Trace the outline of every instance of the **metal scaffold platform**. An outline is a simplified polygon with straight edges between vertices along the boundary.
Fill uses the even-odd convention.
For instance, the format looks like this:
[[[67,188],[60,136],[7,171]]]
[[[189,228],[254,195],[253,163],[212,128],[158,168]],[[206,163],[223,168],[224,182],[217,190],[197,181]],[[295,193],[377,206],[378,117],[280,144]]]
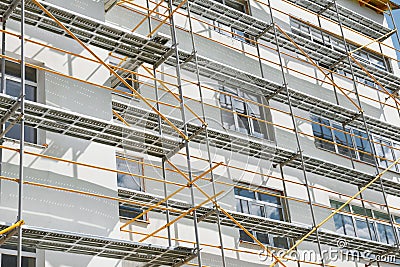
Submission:
[[[182,247],[165,247],[154,245],[123,240],[71,232],[40,228],[30,226],[28,227],[23,227],[23,240],[24,246],[32,248],[71,253],[78,254],[133,261],[140,263],[147,267],[170,266],[180,266],[194,258],[196,255],[193,249]],[[12,238],[6,243],[12,245],[17,243],[15,238]],[[0,226],[0,230],[6,227],[7,226]]]
[[[260,19],[252,15],[250,5],[248,14],[228,6],[225,1],[195,0],[146,1],[147,7],[129,0],[100,0],[106,18],[112,8],[124,8],[139,15],[142,19],[133,30],[95,19],[41,0],[0,0],[0,13],[3,25],[2,33],[0,115],[3,132],[20,123],[20,137],[26,126],[115,148],[117,159],[130,160],[142,166],[142,174],[90,164],[26,150],[24,140],[19,140],[20,149],[2,144],[0,149],[19,154],[19,178],[3,176],[0,169],[0,180],[18,184],[18,226],[0,225],[0,244],[17,245],[18,267],[22,262],[22,247],[132,261],[148,267],[193,265],[202,267],[202,248],[211,247],[220,251],[222,267],[226,267],[225,250],[256,255],[254,251],[244,250],[235,242],[235,248],[225,248],[224,229],[243,230],[264,253],[272,256],[271,266],[286,266],[283,260],[304,241],[317,245],[320,260],[306,264],[327,266],[320,245],[338,247],[338,240],[345,241],[347,251],[368,251],[373,255],[400,254],[400,241],[397,235],[399,225],[391,211],[400,209],[389,205],[388,196],[400,198],[400,183],[388,174],[400,159],[387,160],[391,165],[384,169],[378,162],[382,158],[373,148],[369,155],[374,163],[355,160],[349,150],[349,157],[338,154],[333,161],[319,157],[311,150],[303,149],[305,141],[322,139],[298,127],[299,122],[319,124],[298,114],[317,115],[341,124],[344,130],[336,129],[348,136],[346,126],[356,127],[366,133],[362,140],[374,148],[371,133],[400,142],[400,127],[365,113],[358,87],[358,76],[370,76],[375,86],[370,88],[390,99],[388,107],[398,112],[400,81],[394,73],[354,58],[352,49],[368,52],[368,47],[345,39],[344,29],[358,33],[373,43],[378,43],[382,54],[382,42],[398,32],[333,1],[283,0],[285,4],[316,16],[320,26],[305,22],[309,26],[342,42],[343,50],[317,42],[290,28],[291,24],[277,19],[274,12],[280,12],[290,19],[301,19],[272,7],[270,0],[255,0],[267,17]],[[133,217],[118,221],[119,233],[129,233],[121,239],[38,227],[24,224],[23,186],[32,186],[105,199],[119,204],[120,208],[132,208]],[[157,194],[116,187],[111,195],[24,180],[25,153],[30,156],[143,179],[163,184]],[[106,90],[110,93],[110,121],[66,109],[26,99],[26,66]],[[293,148],[271,139],[257,137],[210,125],[205,105],[223,110],[222,105],[205,103],[202,95],[208,89],[217,98],[225,94],[235,99],[272,110],[289,121],[280,124],[261,117],[246,115],[256,122],[278,128],[293,139]],[[217,180],[215,170],[220,166],[243,173],[279,180],[283,192],[253,184],[244,189],[277,198],[284,214],[280,220],[223,209],[219,197],[225,192],[222,187],[237,188],[241,185]],[[348,214],[345,210],[354,200],[375,205],[387,213],[386,226],[392,228],[394,242],[379,242],[370,235],[370,239],[341,234],[323,226],[340,212]],[[109,70],[110,76],[105,84],[99,84],[25,61],[25,44],[28,40],[34,45],[94,63]],[[196,34],[233,50],[239,49],[193,32],[192,18],[209,27],[229,32],[224,36],[239,36],[235,41],[243,41],[241,53],[251,56],[255,70],[245,71],[204,56],[196,47]],[[25,26],[34,28],[56,38],[73,38],[91,57],[66,51],[26,37]],[[271,165],[274,170],[268,174],[211,158],[211,148],[226,161],[225,155],[238,155]],[[320,93],[327,89],[323,83],[333,86],[336,99],[320,98],[305,90],[297,89],[294,79],[303,75],[320,84]],[[20,65],[21,93],[18,98],[6,94],[6,60]],[[276,256],[266,244],[259,241],[256,233],[264,233],[286,238],[289,246],[282,255]],[[201,79],[212,80],[219,86],[238,87],[265,99],[261,103],[206,86]],[[125,229],[150,212],[165,216],[165,221],[147,228],[151,233],[136,233],[136,226]],[[193,221],[194,241],[181,239],[177,231],[171,234],[171,227],[182,218]],[[296,222],[290,215],[291,200],[307,206],[311,215],[307,224]],[[200,239],[201,224],[217,225],[219,244],[207,244]],[[315,201],[314,189],[342,198],[344,203],[335,208]],[[288,58],[315,70],[315,77],[301,72],[293,76],[284,62]],[[6,53],[7,38],[19,37],[21,57],[17,60]],[[120,62],[116,64],[106,62],[92,51],[92,47],[104,50]],[[346,194],[326,187],[326,180],[352,186]],[[180,48],[177,31],[189,33],[191,47]],[[337,25],[340,35],[321,28],[321,17]],[[20,35],[6,30],[7,19],[21,22]],[[288,183],[302,187],[303,195],[289,196],[286,187]],[[377,196],[382,194],[383,204],[364,199],[363,194],[367,189]],[[123,150],[147,156],[144,160],[128,159],[118,152]],[[277,56],[278,62],[273,63],[261,57],[260,48]],[[353,84],[347,88],[339,87],[334,80],[341,75]],[[264,74],[265,61],[275,65],[275,76]],[[205,171],[194,170],[193,159],[208,163]],[[184,91],[186,83],[199,92],[196,100]],[[148,238],[163,238],[168,245],[160,246],[149,243]],[[135,32],[143,23],[147,23],[149,34],[144,36]],[[145,166],[151,166],[159,178],[143,175]],[[287,168],[296,171],[296,180],[284,178]],[[163,114],[164,106],[180,113],[180,117]],[[131,103],[122,102],[120,92],[138,100]],[[256,56],[243,48],[246,43],[258,51]],[[166,93],[171,99],[160,101],[160,92]],[[359,152],[363,148],[342,145],[347,149]],[[173,164],[175,154],[186,159]],[[145,95],[136,85],[153,91]],[[391,2],[376,0],[387,5],[391,17]],[[315,207],[326,210],[316,216]],[[367,225],[372,216],[364,212]],[[159,34],[160,28],[164,33],[169,27],[170,35]],[[349,102],[339,106],[339,97]],[[200,185],[200,181],[211,185],[206,189]],[[206,155],[191,152],[194,147]],[[289,258],[300,266],[302,260]],[[125,93],[117,88],[121,84],[125,87]],[[239,182],[228,173],[231,182]],[[183,195],[191,201],[178,200]],[[166,235],[156,235],[165,229]],[[216,25],[225,25],[228,31]],[[133,233],[138,235],[130,242]],[[189,195],[181,192],[187,188]],[[373,257],[365,260],[373,263]],[[314,182],[323,178],[323,183]]]
[[[250,215],[228,210],[229,214],[237,221],[248,230],[264,233],[269,233],[281,237],[292,238],[294,241],[299,239],[311,230],[310,226],[294,222],[290,222],[280,221],[258,216]],[[368,240],[360,238],[348,236],[324,229],[320,230],[321,243],[335,248],[339,240],[346,240],[347,244],[345,249],[362,251],[367,250],[375,254],[380,255],[388,251],[396,251],[395,245],[382,244],[376,241]],[[138,201],[140,203],[152,204],[154,205],[162,200],[160,197],[143,192],[123,189],[119,189],[118,193],[120,197],[130,200]],[[211,207],[201,206],[198,210],[200,222],[214,224],[217,220],[215,210]],[[190,204],[179,200],[171,199],[168,202],[168,207],[181,211],[181,213],[170,211],[170,215],[178,216],[183,212],[190,209]],[[232,228],[238,228],[236,224],[225,215],[221,213],[220,223],[224,226]],[[310,235],[306,241],[311,242],[316,242],[316,235]],[[161,209],[154,209],[153,212],[165,212]],[[144,207],[139,205],[136,207]]]

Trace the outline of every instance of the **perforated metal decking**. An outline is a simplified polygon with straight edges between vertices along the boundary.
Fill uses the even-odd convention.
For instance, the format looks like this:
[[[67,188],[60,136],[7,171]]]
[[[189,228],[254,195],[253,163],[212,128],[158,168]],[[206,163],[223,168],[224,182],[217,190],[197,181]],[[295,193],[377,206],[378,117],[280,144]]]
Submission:
[[[228,211],[238,222],[248,230],[252,230],[264,233],[268,233],[283,237],[287,237],[296,240],[300,238],[310,231],[310,226],[298,223],[280,221],[262,217],[232,211]],[[343,235],[322,228],[319,233],[321,242],[322,243],[336,248],[338,240],[347,240],[346,249],[352,250],[367,251],[380,255],[389,251],[393,251],[397,248],[391,245],[365,239]],[[155,204],[162,200],[160,197],[143,192],[123,189],[119,189],[118,193],[120,197],[130,200],[141,202],[147,204]],[[197,211],[201,222],[212,223],[216,223],[216,215],[213,208],[202,206]],[[170,199],[167,204],[170,208],[184,212],[191,208],[190,204],[179,200]],[[221,225],[227,226],[233,228],[237,228],[237,225],[223,213],[220,213],[220,219]],[[306,241],[315,242],[316,240],[315,234],[309,237]],[[170,210],[171,215],[178,216],[182,213]],[[162,209],[157,208],[152,211],[164,213]]]
[[[113,109],[122,114],[132,127],[128,127],[121,124],[103,120],[34,102],[26,101],[26,124],[30,126],[107,145],[119,147],[129,150],[144,153],[158,157],[162,157],[179,146],[181,140],[177,137],[167,137],[172,135],[173,131],[170,127],[164,126],[164,136],[160,137],[156,130],[158,125],[157,115],[147,110],[129,106],[120,102],[113,101]],[[294,152],[277,147],[272,143],[261,139],[249,137],[247,138],[240,134],[224,132],[209,128],[209,139],[212,146],[229,151],[272,161],[278,163],[282,163],[295,156]],[[307,171],[326,177],[357,185],[364,185],[375,176],[305,155],[304,159]],[[8,95],[0,95],[0,116],[4,116],[5,112],[11,108],[16,100]],[[389,193],[400,196],[400,183],[381,178]],[[190,134],[201,132],[191,141],[203,143],[205,137],[198,126],[188,123],[188,130]],[[286,165],[295,168],[300,168],[300,160],[296,158]],[[182,122],[171,118],[172,122],[179,127],[183,126]],[[378,186],[374,184],[371,189],[379,190]],[[11,117],[13,118],[17,116],[18,112]]]
[[[150,39],[122,28],[100,21],[94,19],[51,4],[47,2],[38,1],[47,9],[81,40],[86,43],[97,47],[129,57],[135,61],[139,65],[144,62],[154,64],[160,60],[171,49],[164,45],[169,39],[161,36],[156,36]],[[31,25],[38,28],[43,29],[71,38],[66,32],[62,29],[38,7],[33,3],[27,0],[26,9],[26,24]],[[0,14],[3,14],[12,0],[0,0]],[[20,20],[20,7],[18,6],[10,18],[16,20]]]
[[[282,103],[287,104],[287,100],[284,91],[280,90],[281,85],[266,78],[261,78],[253,74],[248,73],[198,55],[198,66],[201,75],[219,82],[228,86],[238,86],[257,93],[263,93],[266,97]],[[358,112],[348,109],[344,107],[307,94],[291,88],[289,83],[289,89],[292,99],[292,105],[297,108],[340,122],[344,122],[348,121],[350,126],[358,128],[363,128],[363,123]],[[370,127],[371,132],[391,139],[400,141],[400,127],[383,122],[367,115],[365,115],[366,120]],[[190,62],[181,65],[182,69],[193,72],[195,68],[195,63]],[[180,51],[180,58],[182,62],[191,57],[191,53]],[[176,60],[169,58],[166,63],[174,66]]]
[[[168,59],[167,64],[175,65],[175,60],[169,56],[172,50],[163,44],[168,41],[168,38],[160,36],[150,39],[141,36],[124,29],[102,22],[84,16],[46,3],[42,3],[53,12],[55,16],[65,23],[80,38],[88,43],[129,57],[126,67],[133,70],[144,62],[155,64]],[[240,84],[251,90],[261,90],[268,96],[279,90],[281,85],[206,58],[199,56],[199,64],[201,75],[226,83],[234,85]],[[261,34],[269,28],[269,24],[220,4],[215,1],[202,0],[201,4],[212,7],[209,11],[194,4],[193,13],[198,9],[203,16],[211,16],[227,23],[232,23],[239,29],[243,28],[250,34],[254,36]],[[362,120],[357,117],[357,113],[337,105],[330,103],[295,90],[290,89],[293,96],[294,106],[307,111],[312,111],[316,114],[342,122],[357,118],[349,124],[356,127],[362,126]],[[34,5],[30,3],[27,8],[29,21],[34,25],[47,30],[65,35],[59,27]],[[393,139],[400,140],[400,128],[379,121],[367,116],[366,120],[371,126],[371,131]],[[385,82],[393,78],[393,82],[400,83],[393,75],[373,68],[374,71],[386,75]],[[194,72],[195,64],[190,61],[182,65],[182,68]],[[0,0],[0,13],[5,10],[11,0]],[[286,103],[284,92],[280,92],[272,99]],[[180,51],[181,62],[185,62],[190,57],[190,53]],[[343,54],[337,54],[331,63],[343,58]],[[119,82],[113,77],[111,82],[114,86]],[[20,19],[17,13],[12,14],[11,18]],[[292,45],[285,39],[288,48],[293,49]],[[320,54],[314,52],[314,56],[320,58]],[[392,87],[399,86],[392,83]],[[312,43],[313,52],[315,43]]]
[[[267,20],[261,20],[236,10],[212,0],[193,0],[191,3],[191,12],[199,15],[205,18],[213,20],[233,27],[249,35],[271,43],[275,43],[273,30]],[[314,60],[322,66],[329,68],[337,68],[350,72],[350,66],[347,64],[340,64],[346,57],[345,51],[339,51],[331,47],[325,46],[296,34],[285,28],[285,32]],[[387,71],[373,67],[360,61],[360,63],[384,86],[388,89],[394,91],[400,88],[400,81],[395,75]],[[296,48],[293,45],[282,33],[278,31],[278,37],[279,45],[289,51],[296,52]],[[365,72],[356,64],[352,63],[356,74],[365,76]],[[182,0],[175,0],[174,4],[178,5]]]
[[[250,137],[246,138],[242,135],[231,132],[223,132],[219,130],[208,128],[209,140],[211,145],[218,148],[246,155],[271,161],[277,163],[281,163],[293,158],[286,165],[295,168],[301,168],[300,159],[295,157],[296,153],[279,147],[272,143],[262,139]],[[373,179],[373,175],[356,170],[306,155],[304,155],[304,161],[307,172],[314,173],[329,178],[360,186],[364,185]],[[129,106],[121,102],[113,101],[112,105],[113,109],[124,115],[124,119],[128,121],[132,126],[140,128],[144,127],[155,132],[158,126],[156,116],[147,116],[145,121],[142,116],[143,110],[136,107]],[[400,183],[395,182],[384,178],[381,178],[388,193],[398,196],[400,196]],[[188,129],[190,133],[199,132],[200,127],[192,124],[188,124]],[[191,142],[204,142],[204,133],[199,133]],[[376,183],[370,186],[370,189],[380,191],[379,183]],[[172,122],[179,127],[182,126],[182,121],[171,119]],[[163,127],[164,134],[168,134],[173,130]]]
[[[24,246],[39,249],[43,249],[62,252],[95,256],[133,261],[140,263],[147,267],[170,266],[180,266],[184,263],[193,259],[196,255],[193,249],[184,247],[167,247],[109,238],[103,237],[50,229],[23,226],[23,242]],[[6,244],[16,244],[16,237],[12,237]],[[4,229],[6,226],[0,224],[0,229]]]
[[[358,32],[360,32],[374,39],[378,38],[390,32],[391,30],[378,23],[359,14],[350,10],[342,5],[338,5],[338,9],[340,18],[342,24]],[[326,0],[312,1],[308,0],[286,0],[309,10],[329,19],[337,22],[337,18],[335,8],[331,0]]]

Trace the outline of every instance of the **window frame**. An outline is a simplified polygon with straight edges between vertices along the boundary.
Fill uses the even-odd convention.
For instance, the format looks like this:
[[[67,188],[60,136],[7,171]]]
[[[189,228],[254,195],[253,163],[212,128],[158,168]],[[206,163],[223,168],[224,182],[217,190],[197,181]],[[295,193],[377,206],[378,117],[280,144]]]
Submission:
[[[400,149],[400,144],[396,142],[386,138],[373,134],[369,135],[372,139],[374,148],[372,148],[367,140],[360,138],[367,138],[367,134],[366,132],[353,127],[347,126],[344,128],[349,130],[347,134],[350,138],[349,143],[350,143],[349,148],[339,146],[337,144],[344,145],[337,141],[336,136],[334,132],[336,128],[335,125],[341,125],[335,121],[313,114],[310,115],[315,146],[319,149],[325,150],[343,156],[348,157],[352,156],[353,159],[361,161],[368,164],[374,164],[373,160],[376,159],[372,156],[374,150],[379,158],[377,158],[379,166],[382,168],[386,168],[396,160],[396,152],[398,157],[400,157],[400,150],[394,150],[396,149]],[[320,125],[320,120],[324,120],[328,122],[327,127],[326,127],[330,132],[333,140],[324,139],[321,137],[315,135],[314,124],[321,128],[325,126]],[[382,146],[380,141],[387,143],[389,147],[385,146],[390,150],[390,154],[391,158],[384,158],[380,157],[378,151]],[[334,151],[320,146],[317,144],[325,140],[332,142],[334,144],[328,143],[334,146]],[[363,141],[363,143],[367,142],[368,146],[371,151],[366,151],[367,148],[361,149],[358,143],[358,139]],[[400,163],[391,168],[391,172],[392,171],[400,173]],[[349,154],[340,153],[340,148],[349,150]],[[380,163],[384,161],[388,162],[387,166],[382,166]],[[366,154],[368,153],[372,155]]]
[[[144,211],[144,209],[139,208],[135,206],[124,203],[119,202],[118,204],[119,214],[119,218],[123,220],[130,220],[136,217],[136,216]],[[117,152],[116,155],[116,170],[119,171],[118,168],[118,162],[117,164],[118,157],[124,158],[126,159],[124,161],[131,159],[131,160],[140,161],[135,164],[138,164],[140,172],[139,175],[143,176],[144,174],[144,159],[145,158],[131,155],[128,155]],[[148,213],[136,220],[136,222],[145,223],[149,223],[149,218]],[[139,178],[140,184],[140,192],[146,192],[146,184],[144,180],[146,179],[142,178]],[[118,186],[118,178],[119,172],[117,172],[117,190],[119,189],[131,191],[137,191],[137,190],[125,187]],[[121,215],[121,211],[127,212],[132,211],[133,215],[134,216],[125,216]],[[137,215],[135,215],[134,210],[137,210]],[[126,208],[120,208],[122,207],[128,207]]]
[[[281,220],[278,221],[287,221],[286,211],[286,207],[285,199],[279,198],[280,204],[271,203],[271,202],[261,200],[259,195],[264,193],[254,191],[250,189],[241,188],[247,185],[240,185],[240,187],[234,187],[234,195],[236,207],[236,212],[253,216],[275,220],[277,219],[268,217],[265,211],[265,207],[268,206],[279,209],[280,210]],[[253,231],[249,231],[253,236],[257,237],[258,234],[268,237],[268,243],[263,243],[267,245],[275,246],[275,238],[280,237],[269,233]],[[249,236],[243,231],[239,229],[239,242],[244,243],[254,244],[254,241],[246,238],[242,238],[242,236]],[[236,189],[241,190],[245,190],[254,193],[254,198],[242,196],[236,193]],[[255,215],[252,211],[253,206],[263,207],[262,210],[263,216]],[[263,191],[269,192],[283,196],[283,192],[281,191],[269,188],[262,188]],[[242,203],[245,202],[247,206],[249,213],[243,212]],[[281,237],[281,238],[285,240],[286,244],[285,248],[289,246],[290,242],[289,238]],[[238,211],[238,203],[240,203],[241,208]]]
[[[254,41],[255,37],[245,33],[229,25],[226,25],[215,20],[210,20],[212,25],[210,28],[215,31],[225,36],[227,36],[244,43],[254,46]],[[219,1],[215,1],[225,6],[238,12],[245,13],[243,14],[251,15],[250,8],[248,1],[242,0],[244,1],[236,0],[221,0]],[[239,5],[243,6],[243,10],[240,10],[232,6],[236,4]],[[232,2],[232,5],[227,4]]]
[[[345,213],[340,211],[336,214],[349,217],[352,219],[352,223],[355,235],[353,236],[360,238],[374,241],[379,242],[385,244],[389,244],[389,237],[386,231],[389,226],[391,230],[390,217],[388,217],[389,222],[385,222],[384,219],[377,218],[377,214],[380,213],[384,214],[386,216],[391,216],[394,221],[396,218],[400,218],[400,215],[390,214],[370,208],[364,208],[358,205],[350,204],[349,203],[347,213]],[[366,223],[369,228],[372,224],[372,229],[370,228],[369,234],[374,234],[369,238],[361,237],[358,231],[357,220]],[[383,225],[385,232],[386,241],[382,241],[378,225]],[[364,210],[364,214],[362,216],[354,211],[354,207]],[[330,199],[331,207],[336,208],[332,206],[332,202],[336,202],[341,205],[345,202],[335,199]],[[397,231],[398,236],[400,233],[400,227],[395,227],[395,231]],[[366,215],[368,217],[362,217]],[[348,235],[345,232],[344,235]],[[335,223],[335,228],[337,229]]]
[[[337,37],[326,32],[313,26],[307,24],[291,16],[290,17],[290,23],[291,32],[302,37],[310,40],[332,50],[336,50],[345,53],[345,46],[344,42]],[[393,73],[390,63],[386,57],[365,49],[361,49],[354,53],[355,58],[364,63],[379,70],[382,70],[391,73]],[[350,51],[352,51],[359,48],[356,45],[348,43],[347,46]],[[320,33],[320,38],[315,37],[315,33]],[[330,42],[326,42],[327,39]]]
[[[17,254],[17,250],[4,248],[0,248],[0,267],[3,267],[1,266],[2,260],[2,256],[4,255],[15,256],[16,258]],[[35,259],[35,266],[37,266],[37,257],[36,252],[31,252],[23,250],[22,249],[22,254],[21,252],[22,257],[28,258],[32,258]]]
[[[42,83],[40,78],[40,70],[32,67],[25,66],[26,69],[30,69],[34,70],[35,74],[35,78],[36,82],[25,78],[25,84],[31,87],[35,88],[34,100],[26,100],[37,103],[41,103],[40,98],[39,87]],[[27,129],[32,129],[34,137],[34,142],[26,141],[24,137],[24,143],[31,146],[38,146],[42,147],[41,142],[44,138],[40,129],[26,125],[25,126],[25,134]],[[15,82],[16,83],[21,84],[21,77],[15,76],[7,72],[7,62],[16,65],[20,68],[20,64],[12,61],[6,60],[6,71],[5,75],[4,94],[11,96],[10,94],[7,93],[7,81]],[[2,139],[6,141],[16,142],[20,142],[22,138],[15,138],[7,136],[10,132],[8,132]],[[0,80],[1,78],[1,72],[0,74]],[[16,126],[14,124],[13,128]],[[19,125],[21,124],[16,124]]]
[[[225,86],[220,86],[219,89],[220,93],[218,98],[219,106],[223,109],[227,110],[221,110],[221,121],[225,128],[233,131],[257,138],[271,140],[272,138],[268,128],[265,122],[258,121],[261,120],[267,121],[266,109],[263,102],[262,95],[259,95],[238,89]],[[225,127],[224,115],[232,116],[234,124],[234,129],[231,129],[231,127]],[[242,128],[239,116],[243,115],[245,116],[241,116],[246,119],[248,128]],[[252,111],[251,105],[256,105],[259,109],[259,117],[255,116],[255,115]],[[243,106],[243,112],[240,112],[237,107],[238,103]],[[254,123],[258,122],[260,131],[261,132],[257,132]],[[249,95],[258,100],[250,99],[245,95]],[[257,102],[257,104],[253,104],[246,100]],[[222,96],[225,101],[223,102],[221,100]],[[246,129],[247,132],[244,132],[243,129]],[[226,104],[228,102],[231,104]],[[226,101],[228,99],[230,101]]]

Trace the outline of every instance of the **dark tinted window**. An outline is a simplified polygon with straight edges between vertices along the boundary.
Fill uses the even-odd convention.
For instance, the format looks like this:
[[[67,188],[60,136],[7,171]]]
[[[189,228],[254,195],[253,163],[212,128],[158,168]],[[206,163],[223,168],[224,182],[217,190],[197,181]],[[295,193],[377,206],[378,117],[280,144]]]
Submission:
[[[12,255],[2,254],[1,257],[1,267],[10,267],[17,266],[17,257]],[[25,257],[23,257],[22,260],[22,267],[35,267],[35,258]]]

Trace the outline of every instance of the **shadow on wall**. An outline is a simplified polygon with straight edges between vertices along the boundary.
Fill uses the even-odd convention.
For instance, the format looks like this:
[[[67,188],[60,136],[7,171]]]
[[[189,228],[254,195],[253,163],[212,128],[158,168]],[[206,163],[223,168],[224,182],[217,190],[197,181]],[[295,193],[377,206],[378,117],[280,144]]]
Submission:
[[[26,185],[24,191],[24,217],[27,225],[96,235],[104,236],[108,236],[119,221],[118,212],[118,203],[115,201],[107,200],[92,196],[88,196],[76,193],[51,189],[30,185]],[[26,169],[26,174],[25,179],[32,182],[75,190],[116,197],[116,191],[101,186],[96,184],[47,171],[31,169]],[[16,219],[16,212],[18,200],[18,184],[14,182],[4,181],[2,185],[1,202],[1,221],[12,222]],[[3,174],[8,177],[18,177],[18,166],[7,163],[3,163]]]

